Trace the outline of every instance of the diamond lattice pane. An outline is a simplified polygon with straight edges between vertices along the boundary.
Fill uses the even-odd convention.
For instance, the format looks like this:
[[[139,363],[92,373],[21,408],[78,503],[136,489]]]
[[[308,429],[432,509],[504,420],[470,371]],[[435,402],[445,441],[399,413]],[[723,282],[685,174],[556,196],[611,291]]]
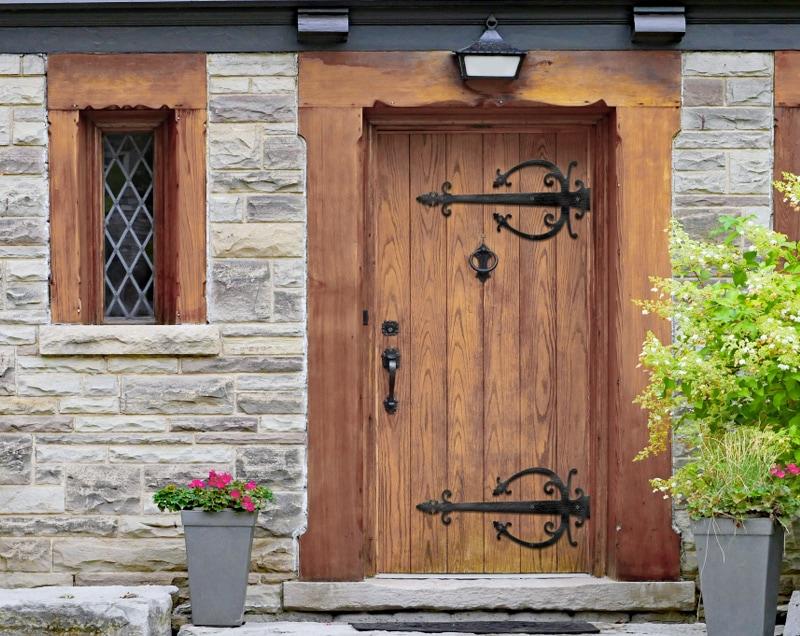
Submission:
[[[153,296],[154,290],[153,133],[110,133],[103,136],[105,221],[104,225],[105,241],[104,269],[105,273],[105,318],[154,318]]]

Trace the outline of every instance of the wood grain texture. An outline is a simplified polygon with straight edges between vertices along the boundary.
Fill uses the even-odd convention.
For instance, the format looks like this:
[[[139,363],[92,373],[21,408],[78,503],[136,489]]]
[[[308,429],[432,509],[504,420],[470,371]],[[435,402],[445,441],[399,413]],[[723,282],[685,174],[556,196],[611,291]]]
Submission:
[[[410,305],[413,309],[409,326],[411,342],[407,370],[411,378],[411,392],[414,416],[411,420],[410,451],[411,502],[412,506],[439,494],[446,483],[447,461],[447,318],[446,303],[442,302],[447,287],[446,242],[447,228],[441,217],[429,208],[414,201],[416,194],[434,189],[446,180],[446,135],[415,134],[410,137],[411,174],[409,182],[410,222],[410,242],[415,256],[410,259],[411,281]],[[447,529],[437,517],[420,514],[414,509],[411,515],[411,570],[415,572],[447,572]]]
[[[308,186],[308,384],[308,527],[300,540],[300,577],[305,580],[361,580],[365,571],[363,517],[363,427],[361,399],[362,362],[358,344],[364,328],[361,324],[360,279],[363,196],[362,182],[362,109],[321,109],[302,109],[300,117],[300,131],[307,143]]]
[[[670,268],[666,229],[669,223],[671,206],[671,142],[679,127],[679,114],[676,108],[621,108],[616,111],[616,153],[614,169],[618,182],[616,214],[612,220],[612,243],[616,248],[610,309],[612,313],[609,349],[614,355],[611,375],[609,479],[609,516],[608,520],[610,575],[623,580],[670,580],[679,577],[679,536],[672,530],[670,502],[653,493],[649,483],[650,478],[671,473],[671,456],[670,452],[635,464],[632,459],[647,443],[646,413],[632,401],[646,383],[646,374],[637,365],[642,343],[649,329],[666,341],[670,335],[668,323],[651,315],[645,316],[631,299],[647,297],[651,285],[648,275],[670,276]],[[642,143],[642,130],[647,130],[647,143]]]
[[[207,105],[206,74],[206,54],[101,54],[64,53],[48,55],[47,87],[48,110],[96,109],[129,107],[140,108],[205,109]]]
[[[381,104],[397,107],[444,106],[526,106],[537,105],[582,106],[602,101],[609,106],[678,106],[680,102],[680,53],[676,51],[532,51],[528,53],[519,79],[513,82],[463,82],[450,52],[336,52],[301,52],[299,70],[300,106],[370,107]]]
[[[50,214],[51,262],[51,277],[50,282],[52,319],[54,323],[82,322],[81,305],[81,260],[80,207],[82,189],[79,168],[82,164],[79,157],[83,139],[80,128],[80,117],[78,111],[49,112]]]
[[[775,107],[793,107],[800,106],[800,51],[776,51],[774,55],[774,71]]]
[[[780,180],[784,171],[800,174],[800,107],[781,107],[775,109],[774,164],[774,178]],[[800,240],[800,213],[783,200],[782,196],[776,193],[774,197],[774,226],[776,230],[785,234],[795,241]],[[800,57],[798,57],[798,68],[800,68]]]

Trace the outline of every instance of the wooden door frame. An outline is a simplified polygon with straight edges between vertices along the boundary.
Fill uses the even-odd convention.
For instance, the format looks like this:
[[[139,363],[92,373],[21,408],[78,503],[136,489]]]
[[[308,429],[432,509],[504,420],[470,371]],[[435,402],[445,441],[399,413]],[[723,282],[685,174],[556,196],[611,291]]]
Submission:
[[[780,180],[783,172],[792,172],[800,175],[800,144],[797,140],[800,133],[800,51],[775,51],[775,76],[774,83],[775,95],[774,134],[774,178]],[[800,214],[779,196],[774,196],[774,227],[777,231],[787,234],[791,240],[800,240]]]
[[[606,227],[608,260],[607,311],[609,364],[593,374],[607,373],[609,389],[598,408],[607,409],[606,449],[607,523],[593,552],[601,558],[594,571],[624,580],[673,580],[679,577],[679,539],[672,529],[671,505],[652,493],[647,479],[671,472],[670,454],[633,464],[633,455],[647,443],[646,417],[632,401],[647,379],[637,365],[641,343],[648,329],[668,339],[668,326],[640,313],[630,300],[648,295],[648,275],[669,275],[666,229],[671,212],[671,144],[679,125],[680,53],[668,51],[550,52],[529,52],[520,79],[513,83],[461,82],[449,52],[312,52],[299,54],[300,131],[308,146],[308,527],[300,542],[300,577],[305,580],[359,580],[372,573],[368,453],[371,442],[368,375],[371,327],[363,325],[370,307],[369,286],[365,286],[368,231],[366,220],[368,125],[381,112],[426,109],[442,114],[469,107],[476,114],[522,113],[532,108],[597,105],[608,110],[608,174],[605,209],[612,210]]]

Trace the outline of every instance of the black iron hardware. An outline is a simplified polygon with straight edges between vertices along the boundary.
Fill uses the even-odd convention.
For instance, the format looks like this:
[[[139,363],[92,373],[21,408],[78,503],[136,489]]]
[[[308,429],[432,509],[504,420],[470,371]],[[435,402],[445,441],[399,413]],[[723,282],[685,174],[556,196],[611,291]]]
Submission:
[[[590,516],[590,498],[579,488],[574,488],[575,498],[570,497],[573,476],[577,474],[577,469],[570,469],[566,485],[556,473],[549,469],[541,467],[532,467],[518,472],[502,482],[498,476],[496,487],[493,491],[492,496],[511,495],[510,484],[525,475],[542,475],[548,478],[543,488],[546,495],[558,494],[560,498],[531,501],[479,502],[451,502],[452,492],[444,489],[440,500],[431,500],[416,505],[417,509],[424,513],[433,515],[440,514],[442,523],[449,526],[453,512],[496,512],[514,514],[554,515],[560,517],[560,524],[557,528],[552,519],[544,523],[544,532],[549,538],[543,541],[534,542],[521,539],[510,532],[511,522],[492,521],[499,541],[503,536],[524,547],[539,549],[555,544],[566,533],[570,545],[577,546],[571,535],[570,517],[576,517],[575,527],[581,527]]]
[[[565,225],[570,236],[574,239],[578,236],[572,229],[570,209],[575,208],[575,219],[581,219],[590,209],[590,191],[581,180],[575,180],[576,191],[569,191],[572,169],[577,166],[577,162],[570,161],[566,177],[553,162],[536,159],[522,162],[505,172],[498,171],[492,187],[510,186],[509,176],[525,167],[541,167],[548,170],[543,183],[550,188],[558,181],[560,188],[560,192],[482,194],[451,194],[452,183],[445,181],[440,192],[432,192],[419,195],[417,201],[429,207],[441,206],[441,212],[446,218],[452,214],[451,205],[458,203],[473,203],[489,205],[511,205],[561,208],[558,218],[551,212],[547,212],[544,217],[544,224],[550,229],[544,233],[534,234],[524,232],[510,225],[511,214],[504,215],[496,212],[492,215],[496,223],[498,232],[505,228],[521,238],[534,241],[544,240],[556,235]]]
[[[389,387],[388,394],[383,403],[387,413],[392,414],[396,412],[399,403],[395,396],[395,390],[396,372],[400,365],[400,353],[398,349],[394,348],[386,348],[382,354],[382,360],[383,368],[387,370],[389,381]]]
[[[398,322],[393,320],[387,320],[382,323],[381,331],[383,336],[397,336],[399,333],[400,327]]]
[[[476,273],[476,277],[483,283],[491,276],[491,272],[497,267],[499,260],[498,255],[482,242],[480,246],[469,256],[468,261],[469,265]]]

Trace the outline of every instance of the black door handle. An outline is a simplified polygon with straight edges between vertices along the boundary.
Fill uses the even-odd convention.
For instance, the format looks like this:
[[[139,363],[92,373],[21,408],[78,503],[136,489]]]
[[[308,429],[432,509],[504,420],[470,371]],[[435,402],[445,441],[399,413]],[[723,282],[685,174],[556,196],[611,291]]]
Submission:
[[[386,412],[391,414],[396,412],[398,407],[398,401],[395,397],[395,390],[396,372],[400,365],[400,353],[398,349],[394,348],[386,348],[382,354],[382,360],[383,368],[387,370],[389,381],[389,392],[383,403]]]

